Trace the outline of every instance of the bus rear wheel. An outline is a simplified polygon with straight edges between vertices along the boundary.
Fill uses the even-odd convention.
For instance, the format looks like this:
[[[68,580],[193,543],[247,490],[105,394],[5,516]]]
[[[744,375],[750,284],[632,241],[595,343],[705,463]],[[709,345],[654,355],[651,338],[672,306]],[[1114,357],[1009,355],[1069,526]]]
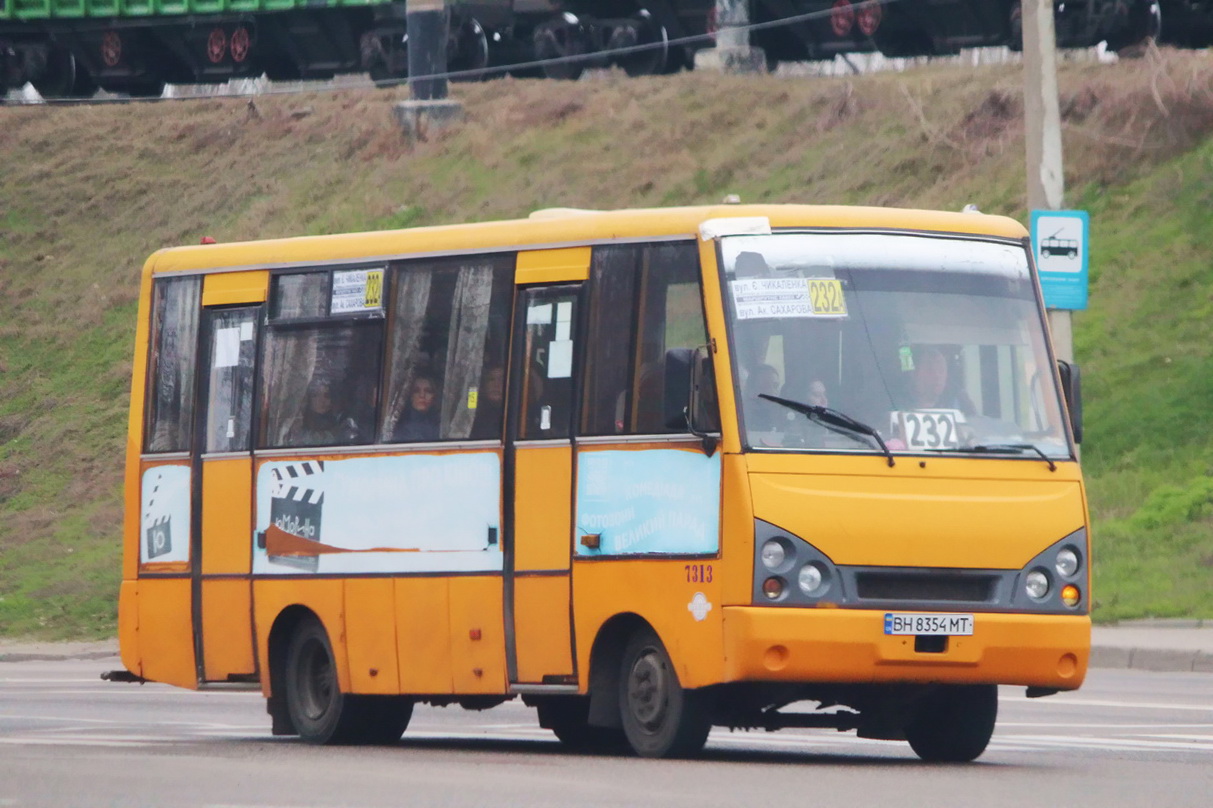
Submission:
[[[407,726],[412,714],[412,701],[400,696],[373,696],[344,694],[339,687],[335,662],[330,641],[322,625],[313,618],[300,623],[292,637],[286,660],[285,683],[287,709],[295,729],[304,741],[316,744],[385,744],[397,742]]]
[[[642,629],[631,637],[624,651],[621,670],[619,699],[623,730],[629,745],[638,756],[654,758],[691,756],[699,752],[704,745],[711,727],[710,716],[700,692],[682,689],[669,655],[657,635],[650,629]]]
[[[997,715],[997,687],[993,685],[942,686],[923,699],[915,717],[906,727],[905,734],[913,751],[925,762],[969,762],[980,756],[986,748],[993,734]]]

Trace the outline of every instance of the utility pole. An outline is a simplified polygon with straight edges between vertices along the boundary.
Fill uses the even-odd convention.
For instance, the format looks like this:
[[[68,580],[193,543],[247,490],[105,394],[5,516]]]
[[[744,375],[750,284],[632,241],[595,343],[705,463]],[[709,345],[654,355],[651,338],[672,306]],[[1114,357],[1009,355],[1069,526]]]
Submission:
[[[446,99],[448,92],[446,75],[447,64],[447,24],[444,0],[406,0],[406,22],[409,83],[412,99],[422,101]]]
[[[1064,201],[1064,176],[1058,92],[1056,47],[1053,0],[1022,0],[1024,91],[1024,104],[1028,205],[1029,210],[1060,210]],[[1052,309],[1048,313],[1055,352],[1058,358],[1073,363],[1073,343],[1071,311],[1062,309]]]

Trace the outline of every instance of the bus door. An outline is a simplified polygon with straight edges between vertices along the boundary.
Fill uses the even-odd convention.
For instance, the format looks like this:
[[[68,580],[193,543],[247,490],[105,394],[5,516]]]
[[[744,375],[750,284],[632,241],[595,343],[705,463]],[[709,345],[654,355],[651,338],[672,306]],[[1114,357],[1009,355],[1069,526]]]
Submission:
[[[252,639],[251,592],[252,468],[251,441],[257,335],[262,306],[203,308],[200,357],[193,457],[193,540],[191,549],[193,631],[199,683],[250,679],[256,672]]]
[[[510,399],[511,415],[506,447],[506,543],[505,576],[508,673],[511,684],[576,686],[572,647],[570,571],[572,524],[572,430],[574,399],[574,346],[581,284],[566,285],[523,288],[518,297],[513,345]]]

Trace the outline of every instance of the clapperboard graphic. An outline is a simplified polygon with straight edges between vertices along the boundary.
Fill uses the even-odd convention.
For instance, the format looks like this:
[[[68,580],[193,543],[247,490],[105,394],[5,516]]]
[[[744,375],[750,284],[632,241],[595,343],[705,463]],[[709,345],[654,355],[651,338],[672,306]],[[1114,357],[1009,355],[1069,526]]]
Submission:
[[[271,470],[272,477],[270,515],[271,524],[291,536],[311,542],[321,543],[322,512],[324,499],[323,484],[324,464],[320,460],[286,464]],[[274,555],[270,547],[269,561],[313,572],[317,571],[320,554],[295,551],[287,555]]]
[[[170,515],[166,513],[158,513],[156,507],[156,499],[163,478],[162,474],[158,473],[152,487],[143,519],[145,527],[146,559],[150,561],[162,556],[172,553],[172,536]]]

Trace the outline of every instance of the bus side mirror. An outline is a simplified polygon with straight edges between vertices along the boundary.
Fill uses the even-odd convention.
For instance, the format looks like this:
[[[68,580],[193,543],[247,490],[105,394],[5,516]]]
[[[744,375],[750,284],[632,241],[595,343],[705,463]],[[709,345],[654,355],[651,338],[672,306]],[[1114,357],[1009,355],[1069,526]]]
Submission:
[[[702,435],[719,431],[719,418],[716,403],[714,376],[711,360],[705,346],[698,349],[676,348],[667,350],[665,357],[665,378],[664,421],[667,428]]]
[[[666,428],[678,431],[685,431],[689,429],[688,416],[691,393],[691,370],[695,350],[687,348],[674,348],[666,351],[665,362],[663,421]]]
[[[695,349],[691,371],[691,394],[689,406],[690,424],[691,430],[694,434],[701,435],[720,432],[721,428],[716,393],[713,364],[706,345]]]
[[[1082,414],[1081,375],[1079,366],[1059,359],[1057,363],[1063,394],[1069,415],[1074,439],[1078,445],[1082,442],[1083,435]]]

